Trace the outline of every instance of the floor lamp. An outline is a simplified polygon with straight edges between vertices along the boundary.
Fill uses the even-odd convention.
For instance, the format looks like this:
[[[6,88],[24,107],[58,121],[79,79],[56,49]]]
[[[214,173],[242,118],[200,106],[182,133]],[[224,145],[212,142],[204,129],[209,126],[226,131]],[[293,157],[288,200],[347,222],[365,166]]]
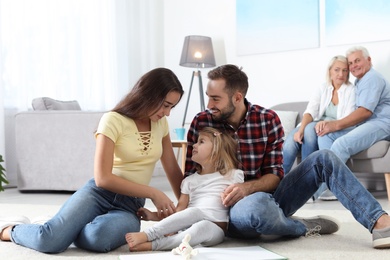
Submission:
[[[182,125],[184,127],[193,84],[195,75],[199,78],[199,83],[200,105],[201,111],[205,110],[205,106],[203,88],[201,73],[200,68],[208,68],[216,66],[212,43],[211,38],[206,36],[191,35],[185,37],[182,53],[180,61],[180,65],[186,67],[197,68],[197,70],[192,73],[191,81],[188,95],[184,115]]]

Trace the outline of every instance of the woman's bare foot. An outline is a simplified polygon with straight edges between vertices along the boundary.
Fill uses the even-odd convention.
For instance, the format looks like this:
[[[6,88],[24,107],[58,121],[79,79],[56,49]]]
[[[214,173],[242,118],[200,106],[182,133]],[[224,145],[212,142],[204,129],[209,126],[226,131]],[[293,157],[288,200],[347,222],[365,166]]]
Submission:
[[[127,233],[125,236],[127,242],[130,248],[133,248],[138,245],[142,243],[144,243],[148,241],[147,236],[145,232],[138,232],[134,233]]]
[[[144,242],[139,244],[134,247],[130,247],[129,250],[132,252],[150,251],[152,251],[152,242]]]
[[[10,237],[9,232],[12,228],[14,226],[9,226],[5,228],[0,232],[0,240],[3,241],[10,241]]]

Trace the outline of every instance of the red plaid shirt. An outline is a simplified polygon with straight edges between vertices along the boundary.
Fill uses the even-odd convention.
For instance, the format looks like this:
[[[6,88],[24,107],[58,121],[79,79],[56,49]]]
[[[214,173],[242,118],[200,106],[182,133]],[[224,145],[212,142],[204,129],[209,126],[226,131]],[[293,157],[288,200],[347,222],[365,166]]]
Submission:
[[[189,129],[187,137],[188,146],[187,150],[185,171],[187,176],[195,172],[195,163],[191,160],[193,147],[193,144],[197,142],[199,131],[204,127],[209,126],[231,134],[237,141],[239,145],[238,150],[238,157],[241,163],[240,168],[245,172],[245,180],[249,180],[261,177],[266,174],[276,174],[281,180],[284,175],[282,164],[283,158],[282,153],[282,149],[284,132],[279,118],[275,112],[257,105],[252,105],[246,100],[244,101],[247,106],[247,113],[236,132],[233,127],[226,122],[220,122],[214,121],[210,112],[204,111],[197,114],[194,118]]]

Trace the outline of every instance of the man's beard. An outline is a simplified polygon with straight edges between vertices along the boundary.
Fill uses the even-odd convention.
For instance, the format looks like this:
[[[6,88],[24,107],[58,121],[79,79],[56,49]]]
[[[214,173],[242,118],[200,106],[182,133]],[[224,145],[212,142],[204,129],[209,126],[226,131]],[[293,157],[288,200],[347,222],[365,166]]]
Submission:
[[[230,102],[228,106],[227,106],[222,110],[218,110],[220,111],[220,115],[217,116],[217,115],[212,114],[214,120],[224,122],[222,121],[227,121],[235,111],[235,108],[232,102]]]

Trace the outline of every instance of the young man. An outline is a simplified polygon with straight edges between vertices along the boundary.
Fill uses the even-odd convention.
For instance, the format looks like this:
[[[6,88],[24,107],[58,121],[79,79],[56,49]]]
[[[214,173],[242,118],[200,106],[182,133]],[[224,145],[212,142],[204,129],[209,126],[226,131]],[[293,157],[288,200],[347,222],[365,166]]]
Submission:
[[[324,181],[343,205],[351,211],[355,218],[373,234],[373,247],[378,248],[390,247],[390,218],[380,205],[360,183],[342,161],[329,150],[316,151],[294,169],[285,178],[282,166],[283,161],[282,152],[283,137],[284,133],[280,120],[274,111],[249,103],[245,98],[248,87],[248,79],[245,73],[235,65],[224,65],[208,72],[209,82],[207,86],[208,104],[208,110],[198,113],[192,121],[187,138],[188,143],[186,169],[186,176],[194,172],[194,166],[191,161],[192,151],[192,145],[197,141],[199,130],[204,127],[209,126],[226,131],[232,134],[239,144],[238,156],[241,162],[241,168],[245,173],[245,182],[241,184],[235,184],[228,187],[222,196],[223,204],[231,207],[228,235],[233,237],[252,238],[260,235],[309,236],[315,232],[322,234],[330,234],[336,232],[339,228],[337,221],[325,216],[321,216],[305,219],[290,218],[316,191]]]

